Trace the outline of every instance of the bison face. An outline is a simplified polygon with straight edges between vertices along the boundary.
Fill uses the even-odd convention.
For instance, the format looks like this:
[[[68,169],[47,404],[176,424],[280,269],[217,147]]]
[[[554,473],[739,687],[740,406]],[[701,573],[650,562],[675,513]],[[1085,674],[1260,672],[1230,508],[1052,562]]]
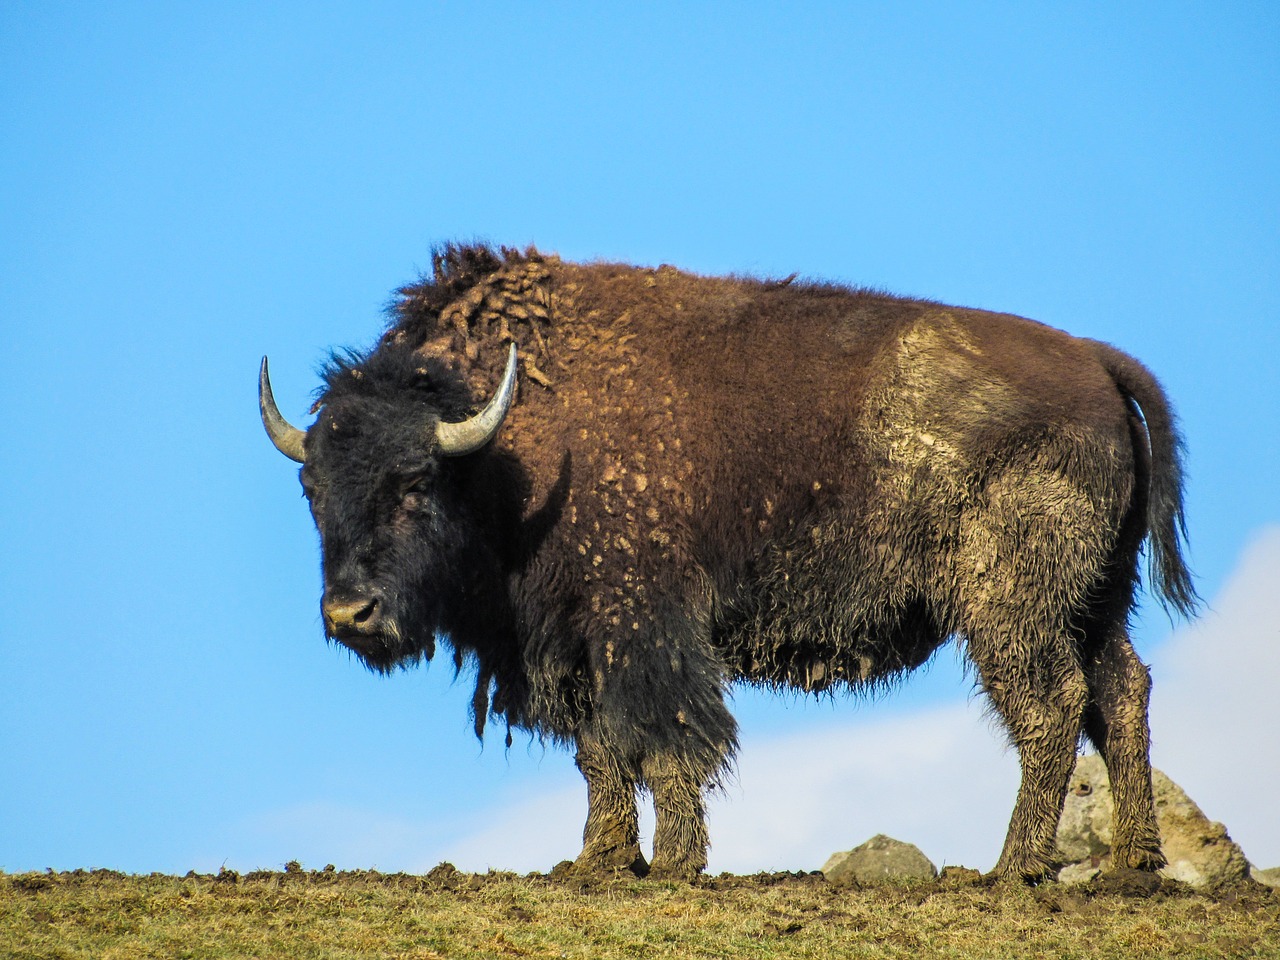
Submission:
[[[439,620],[436,597],[441,589],[447,589],[451,535],[461,532],[452,529],[450,490],[440,484],[440,459],[428,437],[406,420],[407,411],[383,404],[345,401],[326,406],[306,437],[307,459],[300,476],[321,540],[324,581],[322,612],[326,635],[350,648],[368,665],[380,671],[430,653]]]
[[[303,464],[300,476],[321,540],[324,583],[322,614],[326,636],[347,646],[369,667],[382,672],[432,655],[436,633],[450,629],[448,608],[467,593],[478,571],[468,549],[474,538],[472,501],[460,483],[460,459],[480,449],[497,433],[515,392],[516,354],[512,346],[501,388],[483,411],[468,419],[466,389],[439,366],[407,351],[382,351],[361,362],[335,361],[326,372],[327,384],[317,420],[305,433],[286,424],[271,397],[265,357],[260,377],[260,409],[269,436],[282,453]]]

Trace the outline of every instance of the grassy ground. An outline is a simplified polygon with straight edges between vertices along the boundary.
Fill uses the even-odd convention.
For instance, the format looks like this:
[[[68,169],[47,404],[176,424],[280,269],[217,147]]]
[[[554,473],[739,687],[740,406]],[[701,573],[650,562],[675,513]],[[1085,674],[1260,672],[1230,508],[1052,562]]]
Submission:
[[[694,885],[628,880],[587,882],[505,874],[466,875],[444,864],[425,876],[303,871],[292,864],[284,873],[127,876],[110,871],[0,875],[0,958],[164,958],[703,957],[713,958],[981,957],[1280,957],[1280,892],[1254,885],[1206,897],[1176,884],[1136,878],[1071,890],[1052,884],[1033,889],[991,886],[966,874],[916,884],[857,887],[829,884],[818,874],[704,878]]]

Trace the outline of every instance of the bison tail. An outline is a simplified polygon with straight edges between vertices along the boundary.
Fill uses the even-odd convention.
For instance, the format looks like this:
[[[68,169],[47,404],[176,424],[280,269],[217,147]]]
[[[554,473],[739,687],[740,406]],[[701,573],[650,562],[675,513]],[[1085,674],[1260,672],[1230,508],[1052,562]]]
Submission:
[[[1104,342],[1092,341],[1099,358],[1130,406],[1145,423],[1150,459],[1147,517],[1149,558],[1152,582],[1166,608],[1171,607],[1184,617],[1192,616],[1200,602],[1183,556],[1187,535],[1183,502],[1183,443],[1164,391],[1152,373],[1137,360]]]

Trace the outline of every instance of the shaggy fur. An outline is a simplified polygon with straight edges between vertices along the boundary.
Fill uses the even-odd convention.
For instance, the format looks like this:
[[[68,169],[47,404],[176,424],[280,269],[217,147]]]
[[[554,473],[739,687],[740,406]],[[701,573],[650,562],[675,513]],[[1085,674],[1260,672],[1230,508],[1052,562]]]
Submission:
[[[1085,733],[1105,756],[1116,794],[1115,866],[1153,869],[1162,863],[1151,796],[1147,722],[1148,675],[1127,638],[1142,544],[1149,534],[1155,587],[1174,609],[1189,613],[1196,597],[1179,549],[1183,530],[1178,436],[1162,390],[1140,363],[1104,344],[1082,340],[1026,319],[829,285],[695,276],[669,268],[569,264],[537,253],[448,246],[436,255],[434,275],[399,292],[390,328],[370,355],[331,363],[301,474],[322,539],[327,604],[363,605],[362,624],[329,631],[378,671],[430,657],[438,636],[477,668],[476,732],[488,716],[574,746],[590,799],[580,869],[645,869],[636,824],[636,791],[651,791],[657,812],[652,871],[686,877],[706,866],[705,791],[722,776],[736,745],[724,692],[734,680],[814,692],[880,686],[923,663],[950,637],[963,645],[1022,759],[1023,781],[996,874],[1037,879],[1055,867],[1054,835],[1078,738]],[[492,445],[470,456],[442,458],[433,438],[435,423],[465,418],[493,394],[509,341],[520,346],[520,394]]]

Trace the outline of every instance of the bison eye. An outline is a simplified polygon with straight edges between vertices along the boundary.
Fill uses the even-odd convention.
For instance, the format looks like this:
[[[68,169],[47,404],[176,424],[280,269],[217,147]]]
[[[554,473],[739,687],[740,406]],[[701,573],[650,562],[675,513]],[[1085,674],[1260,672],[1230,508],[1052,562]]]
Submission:
[[[421,506],[428,496],[428,481],[424,478],[419,477],[406,481],[401,488],[400,505],[402,509],[410,511],[415,510]]]

